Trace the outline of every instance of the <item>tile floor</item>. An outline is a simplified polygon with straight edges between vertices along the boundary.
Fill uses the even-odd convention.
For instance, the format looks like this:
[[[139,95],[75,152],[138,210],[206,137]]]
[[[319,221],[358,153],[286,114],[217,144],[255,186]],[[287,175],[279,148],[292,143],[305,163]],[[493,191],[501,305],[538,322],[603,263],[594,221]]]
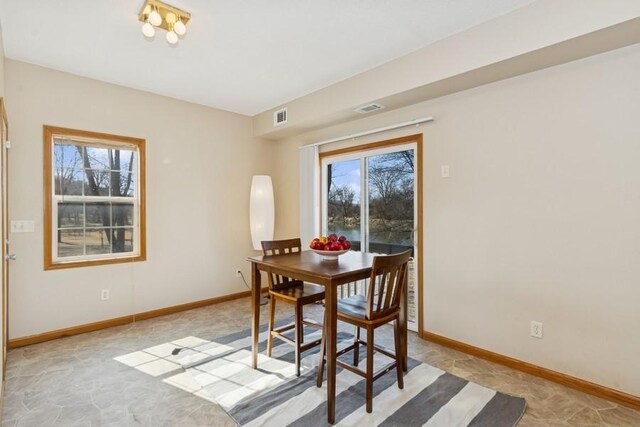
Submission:
[[[160,345],[193,336],[208,339],[248,328],[250,307],[248,298],[238,300],[127,325],[39,344],[9,351],[2,426],[231,426],[236,425],[217,405],[181,389],[169,379],[176,377],[175,367],[167,356],[174,346]],[[518,427],[538,426],[640,426],[640,412],[422,340],[411,334],[409,342],[409,356],[485,386],[526,398],[528,408]],[[144,361],[125,356],[145,348],[149,356]],[[314,307],[309,314],[313,317],[321,317],[321,307]],[[285,317],[291,314],[279,309],[279,316]],[[384,330],[382,342],[391,336]],[[266,307],[263,307],[262,319],[266,319]]]

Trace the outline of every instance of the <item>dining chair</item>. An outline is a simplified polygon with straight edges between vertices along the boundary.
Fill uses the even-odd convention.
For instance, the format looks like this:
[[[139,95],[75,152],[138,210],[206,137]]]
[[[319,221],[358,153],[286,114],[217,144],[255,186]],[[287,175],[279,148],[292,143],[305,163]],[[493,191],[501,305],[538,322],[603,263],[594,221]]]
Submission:
[[[323,287],[276,274],[270,273],[268,277],[270,299],[267,342],[267,356],[271,358],[272,350],[272,338],[277,338],[295,347],[295,368],[296,376],[300,376],[300,365],[301,353],[320,344],[321,338],[307,343],[304,342],[304,326],[322,329],[322,324],[303,317],[303,306],[322,301],[326,297]],[[299,238],[285,240],[261,241],[264,256],[272,255],[276,256],[301,251],[301,242]],[[276,304],[277,300],[294,305],[294,322],[278,328],[274,328]],[[294,328],[294,338],[292,339],[282,334]]]
[[[374,256],[367,295],[358,294],[338,301],[337,310],[337,319],[355,326],[354,343],[336,353],[336,365],[364,377],[366,381],[366,411],[371,414],[372,408],[373,382],[394,368],[396,369],[398,387],[403,390],[403,372],[401,360],[403,356],[399,340],[400,334],[400,311],[401,297],[407,277],[407,268],[411,255],[411,249],[398,254]],[[394,337],[395,353],[374,344],[374,332],[378,327],[394,321]],[[317,378],[317,386],[322,387],[326,348],[326,331],[323,330]],[[393,359],[392,363],[388,364],[374,373],[374,350]],[[364,345],[366,349],[366,370],[358,369],[360,345]],[[338,360],[339,357],[353,350],[353,366]],[[366,329],[366,340],[360,339],[360,328]]]

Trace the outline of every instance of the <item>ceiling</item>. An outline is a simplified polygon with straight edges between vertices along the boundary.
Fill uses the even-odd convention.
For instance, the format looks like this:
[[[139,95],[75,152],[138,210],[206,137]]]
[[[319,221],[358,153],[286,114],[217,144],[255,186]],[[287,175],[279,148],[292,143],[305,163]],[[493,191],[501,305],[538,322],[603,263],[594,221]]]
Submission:
[[[192,13],[186,35],[174,48],[164,40],[165,31],[157,31],[154,40],[144,39],[137,16],[145,0],[0,0],[0,16],[6,57],[108,82],[251,116],[365,71],[425,46],[433,42],[529,4],[535,0],[213,0],[165,0],[170,4]]]

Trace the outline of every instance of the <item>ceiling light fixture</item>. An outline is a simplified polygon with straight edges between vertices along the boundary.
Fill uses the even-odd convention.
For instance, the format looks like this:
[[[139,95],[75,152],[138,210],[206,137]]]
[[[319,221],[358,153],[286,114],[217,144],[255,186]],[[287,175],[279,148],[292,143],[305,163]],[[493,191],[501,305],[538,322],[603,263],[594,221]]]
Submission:
[[[186,32],[186,27],[182,19],[179,19],[174,25],[174,30],[179,36],[183,36]]]
[[[159,26],[162,22],[162,18],[156,7],[153,7],[149,15],[148,19],[151,24],[155,26]]]
[[[177,43],[178,41],[178,35],[172,30],[166,33],[166,39],[168,43],[173,45]]]
[[[191,14],[175,7],[162,2],[158,0],[146,0],[139,15],[139,20],[143,22],[142,31],[145,37],[151,38],[154,37],[156,28],[161,28],[167,31],[166,39],[169,44],[174,45],[180,40],[178,39],[186,34],[186,23],[191,19]]]
[[[155,34],[155,30],[152,24],[147,20],[148,21],[144,23],[142,27],[142,31],[145,37],[152,38]]]

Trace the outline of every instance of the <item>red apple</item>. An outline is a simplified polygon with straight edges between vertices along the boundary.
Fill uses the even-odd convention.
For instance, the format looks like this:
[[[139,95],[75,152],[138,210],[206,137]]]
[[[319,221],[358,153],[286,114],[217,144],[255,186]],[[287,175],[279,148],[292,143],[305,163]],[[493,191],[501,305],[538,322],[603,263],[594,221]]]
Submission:
[[[342,250],[342,246],[339,242],[335,241],[330,244],[330,250],[333,251],[337,251]]]
[[[315,249],[316,244],[319,243],[319,239],[318,238],[314,238],[310,243],[309,246],[310,248]]]
[[[341,235],[338,239],[339,242],[341,243],[347,240],[347,238],[343,235]]]
[[[338,240],[338,236],[334,233],[332,233],[327,236],[330,242],[336,242]]]
[[[351,248],[351,242],[348,240],[346,240],[342,242],[342,247],[347,250]]]

